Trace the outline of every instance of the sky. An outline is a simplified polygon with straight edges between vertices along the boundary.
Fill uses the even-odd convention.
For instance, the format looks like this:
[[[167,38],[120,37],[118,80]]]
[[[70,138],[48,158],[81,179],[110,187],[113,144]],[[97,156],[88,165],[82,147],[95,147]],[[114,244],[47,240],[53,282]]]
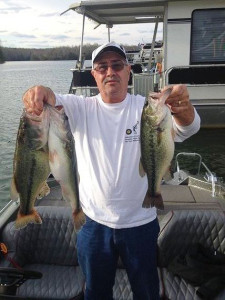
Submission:
[[[74,11],[70,11],[60,16],[61,13],[68,9],[71,4],[80,1],[76,0],[0,0],[0,39],[1,45],[5,47],[28,48],[47,48],[63,46],[74,46],[80,45],[82,30],[82,15],[78,14]],[[137,45],[140,43],[147,43],[151,42],[154,30],[154,24],[133,25],[118,25],[114,26],[111,30],[111,40],[115,41],[124,45]],[[85,21],[84,44],[91,43],[96,43],[101,44],[108,41],[108,32],[106,26],[102,25],[95,29],[96,24],[86,18]],[[159,24],[157,40],[162,39],[162,26]]]

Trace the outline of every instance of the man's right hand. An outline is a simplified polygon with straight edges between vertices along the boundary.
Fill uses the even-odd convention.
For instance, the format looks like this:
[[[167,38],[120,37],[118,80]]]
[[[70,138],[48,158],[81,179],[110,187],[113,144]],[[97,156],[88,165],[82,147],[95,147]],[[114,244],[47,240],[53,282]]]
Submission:
[[[56,101],[55,96],[55,95],[51,89],[47,87],[41,86],[34,86],[26,91],[24,95],[23,94],[23,99],[24,105],[28,113],[39,115],[42,113],[43,109],[43,103],[46,102],[53,106],[55,106]]]

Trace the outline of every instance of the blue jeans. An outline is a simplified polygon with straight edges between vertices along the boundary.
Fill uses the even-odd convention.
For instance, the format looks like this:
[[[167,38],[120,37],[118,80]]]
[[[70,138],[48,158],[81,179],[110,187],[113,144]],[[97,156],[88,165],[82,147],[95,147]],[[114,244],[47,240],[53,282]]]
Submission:
[[[77,240],[78,260],[86,279],[85,300],[113,300],[113,289],[118,259],[120,255],[127,272],[133,295],[133,300],[159,300],[159,283],[157,269],[157,241],[159,230],[158,220],[156,219],[148,224],[136,227],[123,229],[113,229],[96,222],[87,217],[86,222],[78,234]]]

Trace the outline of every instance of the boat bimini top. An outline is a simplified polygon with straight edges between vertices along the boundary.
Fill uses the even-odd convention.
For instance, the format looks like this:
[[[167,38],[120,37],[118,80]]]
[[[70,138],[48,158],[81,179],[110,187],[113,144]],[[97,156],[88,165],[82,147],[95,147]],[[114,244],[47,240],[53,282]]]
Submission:
[[[159,22],[163,22],[164,16],[165,6],[168,1],[160,0],[155,1],[151,0],[119,0],[105,1],[107,0],[99,1],[87,1],[81,1],[73,4],[65,11],[61,15],[65,13],[70,10],[73,10],[78,13],[83,15],[83,21],[81,43],[80,48],[79,61],[82,62],[82,53],[84,32],[85,16],[96,23],[95,29],[102,24],[105,24],[108,29],[108,41],[110,41],[110,29],[113,25],[124,24],[155,23],[155,28],[153,40],[152,45],[152,53],[153,51],[155,38]]]
[[[123,0],[101,1],[81,1],[78,3],[71,4],[68,10],[73,10],[80,14],[82,14],[86,16],[90,19],[94,21],[99,25],[101,24],[105,24],[110,27],[116,24],[124,24],[147,23],[155,23],[158,17],[162,23],[163,19],[164,11],[164,6],[167,1],[157,0],[159,1],[145,0]]]

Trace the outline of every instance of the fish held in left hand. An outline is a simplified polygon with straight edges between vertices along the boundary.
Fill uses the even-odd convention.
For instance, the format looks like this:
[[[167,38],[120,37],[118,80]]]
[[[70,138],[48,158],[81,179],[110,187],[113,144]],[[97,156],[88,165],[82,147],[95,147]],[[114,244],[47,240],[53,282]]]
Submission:
[[[148,187],[142,206],[142,207],[147,208],[154,206],[159,209],[164,209],[163,199],[162,198],[160,188],[161,182],[163,177],[168,170],[174,154],[174,134],[172,126],[172,118],[171,113],[165,102],[173,90],[169,88],[161,93],[150,93],[143,108],[141,122],[141,156],[139,172],[142,177],[147,173]]]

